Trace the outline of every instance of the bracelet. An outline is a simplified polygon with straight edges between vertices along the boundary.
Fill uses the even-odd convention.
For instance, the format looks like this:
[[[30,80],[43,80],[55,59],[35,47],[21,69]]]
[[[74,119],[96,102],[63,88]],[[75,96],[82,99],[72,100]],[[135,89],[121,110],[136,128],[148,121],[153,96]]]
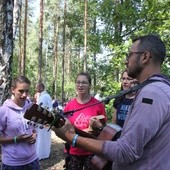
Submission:
[[[77,134],[76,134],[73,139],[72,144],[73,148],[74,147],[76,146],[76,142],[79,135]]]
[[[17,144],[17,137],[16,135],[13,139],[15,144]]]

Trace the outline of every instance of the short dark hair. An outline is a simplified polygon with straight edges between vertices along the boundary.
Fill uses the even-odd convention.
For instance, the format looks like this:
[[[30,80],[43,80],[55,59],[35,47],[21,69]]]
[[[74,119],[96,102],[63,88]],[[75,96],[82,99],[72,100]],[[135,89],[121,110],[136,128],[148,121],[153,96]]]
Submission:
[[[160,63],[162,64],[166,56],[166,48],[164,43],[160,38],[160,37],[156,35],[151,34],[149,35],[141,36],[133,39],[132,41],[134,44],[134,42],[139,40],[140,41],[138,46],[138,50],[141,51],[148,51],[152,54],[153,60],[156,63]]]
[[[38,84],[36,84],[44,90],[45,88],[45,86],[43,82],[38,82]]]
[[[25,83],[30,85],[31,83],[29,79],[26,77],[21,75],[17,77],[15,77],[12,81],[12,87],[14,87],[15,88],[17,83]]]
[[[76,77],[75,81],[76,81],[78,76],[86,76],[90,85],[91,85],[91,79],[90,75],[86,72],[80,72]]]

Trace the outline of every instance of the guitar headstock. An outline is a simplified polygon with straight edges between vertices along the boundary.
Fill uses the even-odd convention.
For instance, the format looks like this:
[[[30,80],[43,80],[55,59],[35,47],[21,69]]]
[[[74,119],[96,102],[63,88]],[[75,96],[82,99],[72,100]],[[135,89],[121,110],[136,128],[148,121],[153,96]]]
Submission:
[[[60,127],[64,125],[65,123],[65,121],[63,117],[59,114],[51,112],[44,108],[39,105],[35,104],[32,104],[26,111],[24,115],[24,118],[30,120],[32,122],[43,125],[51,124],[56,127]],[[43,127],[42,125],[41,127]]]

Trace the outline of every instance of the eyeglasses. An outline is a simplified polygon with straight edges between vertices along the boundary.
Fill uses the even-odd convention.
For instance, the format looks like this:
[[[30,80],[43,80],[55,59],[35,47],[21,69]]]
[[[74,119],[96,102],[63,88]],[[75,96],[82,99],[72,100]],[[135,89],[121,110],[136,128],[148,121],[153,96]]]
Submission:
[[[22,95],[24,92],[27,93],[30,91],[28,90],[18,90]]]
[[[90,83],[85,81],[80,82],[82,81],[78,81],[77,80],[76,85],[81,85],[79,84],[84,85],[88,85]]]
[[[128,59],[134,54],[141,54],[145,52],[135,52],[129,51],[126,55],[126,60],[130,60]]]

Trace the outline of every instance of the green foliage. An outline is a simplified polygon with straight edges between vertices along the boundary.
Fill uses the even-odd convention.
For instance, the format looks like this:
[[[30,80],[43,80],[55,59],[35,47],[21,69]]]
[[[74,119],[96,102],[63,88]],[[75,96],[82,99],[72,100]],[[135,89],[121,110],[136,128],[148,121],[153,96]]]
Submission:
[[[105,92],[104,95],[105,96],[109,96],[116,95],[120,90],[120,83],[116,82],[112,82],[114,81],[110,82],[109,81],[108,87],[107,87]],[[114,99],[113,99],[107,104],[105,104],[106,111],[109,123],[110,122],[111,122],[113,114],[114,109],[113,108],[113,103]]]
[[[73,82],[71,83],[67,83],[65,86],[65,92],[66,90],[65,97],[66,101],[67,101],[75,97],[76,96],[75,87],[75,83]]]
[[[91,74],[93,81],[96,76],[96,84],[93,88],[94,92],[102,87],[106,87],[104,95],[107,96],[117,93],[120,87],[119,78],[121,73],[125,67],[125,62],[126,53],[131,43],[131,38],[145,34],[154,33],[160,35],[166,44],[167,48],[167,57],[162,69],[166,75],[170,76],[170,40],[170,24],[169,20],[170,16],[170,0],[145,0],[147,1],[139,0],[128,0],[124,1],[102,0],[100,1],[92,0],[88,2],[88,19],[87,48],[88,72]],[[84,1],[69,0],[67,3],[66,30],[66,38],[65,79],[65,98],[69,99],[75,96],[74,79],[77,73],[82,70],[84,43]],[[61,99],[62,65],[61,60],[63,45],[63,28],[62,28],[64,19],[63,16],[63,1],[59,0],[46,0],[45,4],[44,31],[43,50],[43,78],[46,83],[49,92],[52,93],[52,84],[54,47],[54,29],[57,23],[59,24],[58,49],[57,82],[57,95],[59,99]],[[30,17],[34,15],[32,10],[29,16],[28,25],[26,71],[26,75],[31,79],[33,88],[30,93],[34,95],[34,87],[37,80],[38,60],[38,51],[39,46],[38,42],[39,30],[39,25],[38,21],[34,23],[31,22]],[[13,67],[13,75],[18,75],[18,60],[19,52],[18,41],[16,38],[13,56],[14,56]],[[112,105],[113,101],[111,101],[106,107],[109,120],[112,116],[113,111]],[[70,56],[70,66],[68,63],[68,59]],[[70,74],[68,74],[68,68],[70,68]]]

